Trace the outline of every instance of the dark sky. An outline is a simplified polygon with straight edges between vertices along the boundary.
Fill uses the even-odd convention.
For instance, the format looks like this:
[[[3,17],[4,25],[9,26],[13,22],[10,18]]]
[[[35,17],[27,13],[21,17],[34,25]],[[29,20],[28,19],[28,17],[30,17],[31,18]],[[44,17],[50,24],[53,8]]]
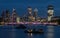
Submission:
[[[11,14],[13,8],[16,8],[17,14],[21,16],[23,16],[25,13],[26,15],[27,7],[30,6],[34,9],[34,8],[38,8],[38,15],[44,17],[45,16],[46,18],[47,14],[47,6],[49,5],[53,5],[54,7],[54,14],[55,16],[59,16],[60,14],[60,0],[0,0],[0,12],[1,14],[2,10],[9,9]]]

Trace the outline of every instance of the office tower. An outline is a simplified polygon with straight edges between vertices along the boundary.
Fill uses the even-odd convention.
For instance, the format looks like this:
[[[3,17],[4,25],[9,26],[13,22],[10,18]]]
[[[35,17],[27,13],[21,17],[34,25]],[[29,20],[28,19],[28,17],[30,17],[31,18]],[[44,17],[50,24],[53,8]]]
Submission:
[[[54,9],[52,5],[49,5],[48,8],[48,21],[51,21],[51,17],[52,18],[54,13]]]
[[[16,22],[19,23],[20,22],[20,18],[19,15],[16,19]]]
[[[35,21],[37,21],[37,17],[38,9],[36,8],[35,7],[33,16],[35,17]]]
[[[3,23],[5,20],[5,11],[3,10],[1,15],[2,21]]]
[[[23,16],[24,21],[28,21],[28,17],[26,14],[24,15]]]
[[[32,16],[32,8],[30,7],[28,7],[28,16]]]
[[[10,15],[9,10],[6,10],[5,20],[8,24],[10,21]]]
[[[17,9],[13,8],[12,13],[12,15],[11,19],[12,17],[12,22],[16,22],[17,14],[16,15],[16,10]]]
[[[32,8],[30,6],[27,8],[28,12],[27,10],[28,14],[28,21],[31,21],[32,12]]]

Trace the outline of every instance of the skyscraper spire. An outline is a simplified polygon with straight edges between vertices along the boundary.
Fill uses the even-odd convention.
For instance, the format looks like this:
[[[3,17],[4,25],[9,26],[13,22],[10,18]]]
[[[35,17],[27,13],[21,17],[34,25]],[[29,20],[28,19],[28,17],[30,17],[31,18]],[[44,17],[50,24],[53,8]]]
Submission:
[[[16,15],[16,9],[14,7],[12,11],[12,16],[15,15]]]
[[[36,8],[35,7],[34,12],[38,12],[38,9]]]
[[[17,9],[13,8],[13,12],[17,11],[15,10]]]

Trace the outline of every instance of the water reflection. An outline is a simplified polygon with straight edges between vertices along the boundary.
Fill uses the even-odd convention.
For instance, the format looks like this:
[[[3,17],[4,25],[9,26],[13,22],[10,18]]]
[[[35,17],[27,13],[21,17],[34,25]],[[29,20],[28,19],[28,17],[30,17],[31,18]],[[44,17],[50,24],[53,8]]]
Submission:
[[[36,26],[36,28],[39,28],[37,29],[42,28],[44,29],[44,34],[38,34],[28,33],[24,33],[24,30],[20,29],[13,29],[15,28],[9,29],[1,29],[0,27],[0,38],[60,38],[59,34],[60,36],[60,26],[43,26],[45,27],[41,26]],[[33,25],[32,28],[35,28]]]
[[[28,33],[28,38],[33,38],[33,34],[32,33]]]
[[[54,26],[47,26],[47,38],[54,38]]]
[[[27,38],[45,38],[44,34],[38,34],[28,33],[27,36]]]
[[[11,29],[9,33],[11,33],[9,35],[10,37],[8,38],[16,38],[16,31],[15,33],[16,29]]]

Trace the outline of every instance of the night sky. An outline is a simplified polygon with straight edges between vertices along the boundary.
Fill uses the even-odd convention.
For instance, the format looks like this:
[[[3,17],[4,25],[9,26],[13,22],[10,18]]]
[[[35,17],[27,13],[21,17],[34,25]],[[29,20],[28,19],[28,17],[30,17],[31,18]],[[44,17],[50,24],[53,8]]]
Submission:
[[[49,5],[53,5],[54,7],[54,14],[55,16],[59,16],[60,14],[60,0],[0,0],[0,15],[3,9],[4,10],[9,9],[11,14],[13,8],[16,8],[17,14],[20,16],[24,16],[22,15],[26,14],[27,10],[27,7],[30,6],[34,9],[34,8],[38,8],[38,16],[43,17],[47,17],[47,6]]]

